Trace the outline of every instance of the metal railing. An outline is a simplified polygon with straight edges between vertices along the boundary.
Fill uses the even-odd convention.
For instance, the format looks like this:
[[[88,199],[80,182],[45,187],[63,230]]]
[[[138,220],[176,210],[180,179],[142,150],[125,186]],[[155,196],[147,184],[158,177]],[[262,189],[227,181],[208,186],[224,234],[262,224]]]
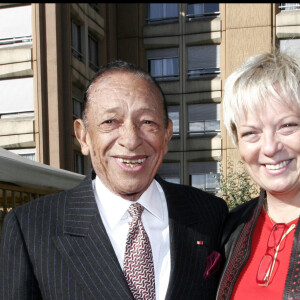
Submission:
[[[3,45],[9,45],[19,43],[32,43],[32,36],[25,36],[21,37],[13,37],[4,39],[0,39],[0,46]]]
[[[56,192],[56,190],[36,189],[34,188],[22,187],[11,184],[0,182],[0,234],[1,236],[1,231],[4,218],[9,211],[16,207],[26,203],[32,200],[48,194]]]
[[[296,10],[300,10],[300,3],[281,3],[279,7],[279,9],[285,11]]]

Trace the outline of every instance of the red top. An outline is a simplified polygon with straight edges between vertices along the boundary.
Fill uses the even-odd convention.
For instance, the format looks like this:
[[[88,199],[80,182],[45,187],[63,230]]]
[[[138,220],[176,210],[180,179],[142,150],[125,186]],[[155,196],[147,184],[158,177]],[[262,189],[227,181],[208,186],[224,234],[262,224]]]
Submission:
[[[288,234],[282,244],[278,253],[274,269],[273,270],[269,284],[267,287],[259,286],[256,281],[257,273],[261,260],[267,250],[267,244],[273,225],[270,219],[263,209],[261,210],[253,235],[250,257],[241,272],[235,284],[231,299],[240,300],[256,300],[261,299],[265,300],[272,299],[272,300],[281,299],[284,291],[285,281],[288,271],[289,261],[292,249],[293,240],[295,229]],[[297,219],[287,224],[287,230],[293,223],[297,225],[298,219]],[[274,256],[276,250],[274,249],[268,251],[268,253]]]

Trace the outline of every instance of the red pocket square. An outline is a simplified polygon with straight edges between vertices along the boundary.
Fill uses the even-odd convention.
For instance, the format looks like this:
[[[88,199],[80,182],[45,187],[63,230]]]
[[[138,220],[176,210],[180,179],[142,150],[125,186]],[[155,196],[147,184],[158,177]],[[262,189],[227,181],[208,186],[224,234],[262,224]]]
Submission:
[[[215,251],[213,251],[207,258],[207,263],[203,278],[206,279],[214,274],[219,269],[221,262],[221,256],[219,252]]]

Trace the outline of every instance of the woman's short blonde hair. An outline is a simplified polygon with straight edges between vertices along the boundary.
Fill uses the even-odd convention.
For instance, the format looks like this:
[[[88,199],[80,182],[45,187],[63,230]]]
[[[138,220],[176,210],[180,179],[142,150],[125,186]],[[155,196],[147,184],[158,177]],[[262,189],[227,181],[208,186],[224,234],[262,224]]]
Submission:
[[[267,101],[270,96],[288,105],[298,105],[300,108],[300,59],[277,51],[270,53],[263,53],[250,58],[238,69],[227,78],[224,89],[223,106],[223,118],[224,124],[236,146],[238,141],[237,130],[237,121],[239,117],[244,116],[249,111],[254,111],[258,109],[267,109]]]

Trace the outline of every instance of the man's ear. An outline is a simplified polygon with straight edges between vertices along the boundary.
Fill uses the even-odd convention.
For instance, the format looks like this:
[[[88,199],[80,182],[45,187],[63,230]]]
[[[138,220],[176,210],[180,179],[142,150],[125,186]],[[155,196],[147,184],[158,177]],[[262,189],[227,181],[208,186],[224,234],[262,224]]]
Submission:
[[[83,155],[89,155],[90,150],[89,145],[89,135],[88,131],[87,131],[82,119],[76,119],[74,122],[74,129],[75,135],[81,146],[81,151]]]

